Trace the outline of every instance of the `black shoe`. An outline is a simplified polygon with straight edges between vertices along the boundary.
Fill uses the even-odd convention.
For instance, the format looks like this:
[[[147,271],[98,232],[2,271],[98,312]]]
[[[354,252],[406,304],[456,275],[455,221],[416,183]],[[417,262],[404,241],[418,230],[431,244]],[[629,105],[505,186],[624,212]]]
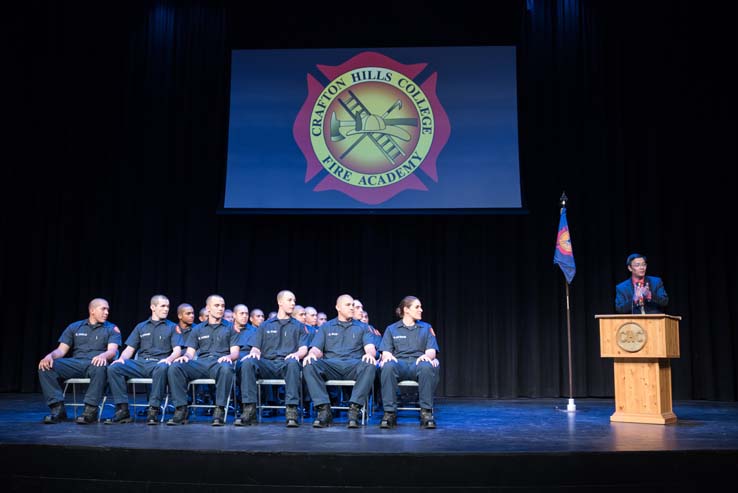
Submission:
[[[50,408],[50,414],[44,417],[43,424],[57,424],[67,419],[66,411],[63,402],[58,402],[51,405]]]
[[[240,416],[235,420],[234,425],[237,426],[249,426],[257,423],[256,406],[252,403],[250,404],[244,404],[242,412]]]
[[[78,424],[90,424],[97,421],[98,407],[86,404],[85,405],[84,410],[82,415],[78,416],[75,421]]]
[[[159,408],[151,406],[147,409],[146,420],[146,425],[159,425]]]
[[[223,426],[225,423],[225,409],[221,406],[217,406],[213,411],[213,417],[211,425],[214,426]]]
[[[182,425],[187,424],[187,406],[178,406],[175,410],[173,417],[167,421],[167,425],[171,426]]]
[[[396,413],[394,412],[385,411],[380,423],[380,428],[387,429],[393,428],[396,426],[397,418]]]
[[[131,423],[133,420],[131,416],[129,411],[128,404],[116,404],[116,410],[113,417],[105,420],[103,424],[120,424]]]
[[[287,405],[285,413],[286,419],[286,427],[299,427],[298,416],[298,410],[296,405]]]
[[[348,414],[347,412],[348,418],[348,428],[359,428],[360,424],[359,423],[359,414],[361,410],[361,406],[352,402],[349,407]]]
[[[331,412],[331,408],[329,404],[324,404],[317,407],[318,411],[316,419],[313,423],[313,427],[319,428],[328,427],[330,423],[333,419],[333,416]]]
[[[420,419],[421,423],[420,424],[422,428],[427,429],[436,429],[436,424],[435,419],[432,413],[432,410],[428,409],[421,409]]]

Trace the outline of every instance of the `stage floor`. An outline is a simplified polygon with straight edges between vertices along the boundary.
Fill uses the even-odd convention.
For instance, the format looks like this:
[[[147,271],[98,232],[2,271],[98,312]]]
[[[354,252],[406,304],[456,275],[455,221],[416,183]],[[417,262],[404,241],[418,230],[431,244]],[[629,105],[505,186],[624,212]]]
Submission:
[[[738,403],[694,401],[675,401],[674,409],[679,421],[671,426],[609,422],[615,403],[610,399],[576,399],[577,412],[566,413],[567,399],[532,399],[498,400],[449,398],[436,400],[437,430],[420,430],[416,412],[400,412],[397,429],[383,430],[378,427],[381,412],[375,412],[366,426],[350,431],[342,414],[329,429],[314,429],[309,418],[298,428],[286,429],[283,416],[267,418],[258,426],[235,428],[231,414],[225,427],[210,427],[210,416],[200,414],[188,426],[147,426],[141,416],[136,423],[115,426],[100,424],[81,426],[70,421],[53,426],[40,423],[47,410],[41,394],[0,394],[0,447],[4,456],[3,476],[19,487],[38,486],[39,476],[53,477],[70,486],[139,484],[170,486],[217,484],[221,487],[302,488],[391,488],[405,490],[486,489],[528,491],[547,489],[612,487],[619,485],[648,489],[658,485],[694,486],[714,483],[722,476],[734,478],[738,471]],[[95,464],[101,454],[110,459],[76,475],[66,470],[61,459]],[[110,473],[116,466],[107,461],[115,458],[149,462],[134,474],[127,468]],[[243,476],[226,469],[229,463],[261,467]],[[152,458],[178,463],[176,470],[152,464]],[[38,458],[54,450],[58,462]],[[323,476],[311,477],[300,471],[323,471]],[[692,477],[701,477],[701,482],[690,483]],[[104,416],[112,414],[112,407],[107,407]],[[203,464],[211,464],[208,471],[201,470]]]

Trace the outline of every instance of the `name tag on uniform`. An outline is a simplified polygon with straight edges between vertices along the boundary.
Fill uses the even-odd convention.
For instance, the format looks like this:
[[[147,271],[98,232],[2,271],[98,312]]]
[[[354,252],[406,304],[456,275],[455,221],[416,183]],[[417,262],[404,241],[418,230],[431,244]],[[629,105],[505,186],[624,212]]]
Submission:
[[[145,333],[141,334],[141,337],[146,337],[151,335],[151,333]]]
[[[408,337],[404,335],[397,335],[392,337],[394,338],[392,339],[405,339]]]
[[[88,336],[88,334],[86,333],[79,332],[81,333],[76,333],[75,336]]]
[[[200,336],[199,335],[198,340],[202,340],[210,338],[210,335],[202,335],[204,336]]]
[[[329,336],[337,336],[340,334],[336,332],[330,332],[326,334]]]
[[[279,331],[277,330],[266,330],[268,331],[264,331],[268,334],[278,334]]]

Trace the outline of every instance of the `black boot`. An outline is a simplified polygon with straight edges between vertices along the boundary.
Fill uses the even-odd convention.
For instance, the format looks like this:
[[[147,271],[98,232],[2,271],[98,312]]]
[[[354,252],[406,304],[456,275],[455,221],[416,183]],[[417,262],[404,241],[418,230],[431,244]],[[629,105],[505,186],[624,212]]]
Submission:
[[[63,402],[58,402],[51,405],[50,408],[50,414],[44,417],[43,424],[57,424],[67,419],[66,411]]]
[[[78,416],[75,421],[78,424],[89,424],[94,422],[97,420],[98,408],[97,406],[93,406],[91,405],[85,404],[84,410],[82,415]]]
[[[359,414],[361,411],[361,406],[355,403],[351,402],[349,408],[347,415],[348,415],[348,428],[359,428]]]
[[[234,425],[237,426],[247,426],[258,423],[257,422],[256,407],[254,403],[247,404],[243,404],[243,408],[240,416],[235,420]]]
[[[331,410],[330,404],[323,404],[317,407],[318,411],[316,419],[313,423],[313,427],[320,428],[329,426],[330,422],[332,421],[333,417]]]
[[[397,418],[396,413],[389,411],[385,411],[380,423],[380,428],[387,429],[393,428],[396,426]]]
[[[286,419],[286,427],[299,427],[298,416],[298,410],[296,405],[287,405],[285,413]]]
[[[103,424],[120,424],[131,423],[133,420],[130,414],[129,410],[128,403],[116,404],[116,409],[113,417],[105,420]]]
[[[436,429],[436,422],[431,409],[422,409],[420,415],[421,427],[425,429]]]
[[[221,406],[217,406],[213,412],[213,416],[211,426],[223,426],[225,423],[225,409]]]
[[[173,417],[167,421],[167,425],[171,426],[182,425],[187,424],[187,406],[178,406],[175,410]]]
[[[146,417],[146,421],[147,425],[157,425],[159,422],[159,408],[157,407],[150,406],[147,411]]]

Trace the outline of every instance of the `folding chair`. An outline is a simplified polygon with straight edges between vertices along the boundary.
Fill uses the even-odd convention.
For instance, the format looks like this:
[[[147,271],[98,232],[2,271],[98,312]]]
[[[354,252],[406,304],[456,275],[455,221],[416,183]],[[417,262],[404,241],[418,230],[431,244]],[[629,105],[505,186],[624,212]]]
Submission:
[[[134,378],[136,377],[127,379],[127,384],[131,386],[133,397],[133,402],[129,405],[134,408],[133,416],[135,421],[137,413],[134,411],[138,407],[148,408],[148,402],[142,404],[137,402],[136,394],[136,385],[153,385],[153,378]],[[161,422],[164,422],[166,410],[168,406],[169,398],[169,393],[167,391],[163,405],[160,406],[161,412]]]
[[[216,385],[216,380],[209,378],[202,378],[188,381],[188,389],[192,388],[192,404],[188,404],[188,410],[203,408],[214,409],[218,406],[215,403],[211,404],[196,404],[196,385]],[[235,391],[235,380],[229,391],[225,408],[226,413],[223,421],[227,423],[228,412],[233,410],[235,417],[235,406],[231,407],[232,397],[235,404],[235,399],[234,395]]]
[[[344,402],[343,387],[351,387],[355,386],[356,382],[355,380],[327,380],[325,383],[326,387],[333,386],[339,387],[340,391],[340,404],[332,407],[333,409],[342,410],[348,410],[351,408],[347,405],[339,405]],[[373,388],[371,388],[367,398],[367,402],[362,403],[361,412],[361,421],[362,425],[366,423],[367,414],[371,417],[371,405],[373,393]]]
[[[64,380],[63,398],[65,398],[69,387],[71,385],[72,388],[73,402],[68,404],[65,399],[65,406],[73,407],[75,419],[77,416],[77,408],[85,406],[84,402],[78,403],[77,400],[77,385],[90,385],[91,379],[89,378],[71,378]],[[102,401],[100,405],[98,405],[99,410],[98,415],[98,421],[100,421],[104,406],[108,395],[103,395]]]
[[[413,380],[403,380],[398,383],[398,388],[407,387],[413,387],[418,388],[419,386],[418,382]],[[420,412],[422,407],[417,406],[413,406],[397,407],[397,411],[416,411]]]
[[[286,379],[256,379],[257,389],[257,404],[256,408],[257,412],[257,420],[260,424],[262,421],[262,409],[282,409],[286,410],[287,404],[273,404],[275,405],[262,404],[262,393],[261,389],[263,385],[276,386],[286,386]],[[300,417],[300,421],[302,422],[303,410],[302,385],[302,375],[300,378],[300,383],[298,386],[298,390],[299,394],[298,399],[299,400],[298,409]]]

